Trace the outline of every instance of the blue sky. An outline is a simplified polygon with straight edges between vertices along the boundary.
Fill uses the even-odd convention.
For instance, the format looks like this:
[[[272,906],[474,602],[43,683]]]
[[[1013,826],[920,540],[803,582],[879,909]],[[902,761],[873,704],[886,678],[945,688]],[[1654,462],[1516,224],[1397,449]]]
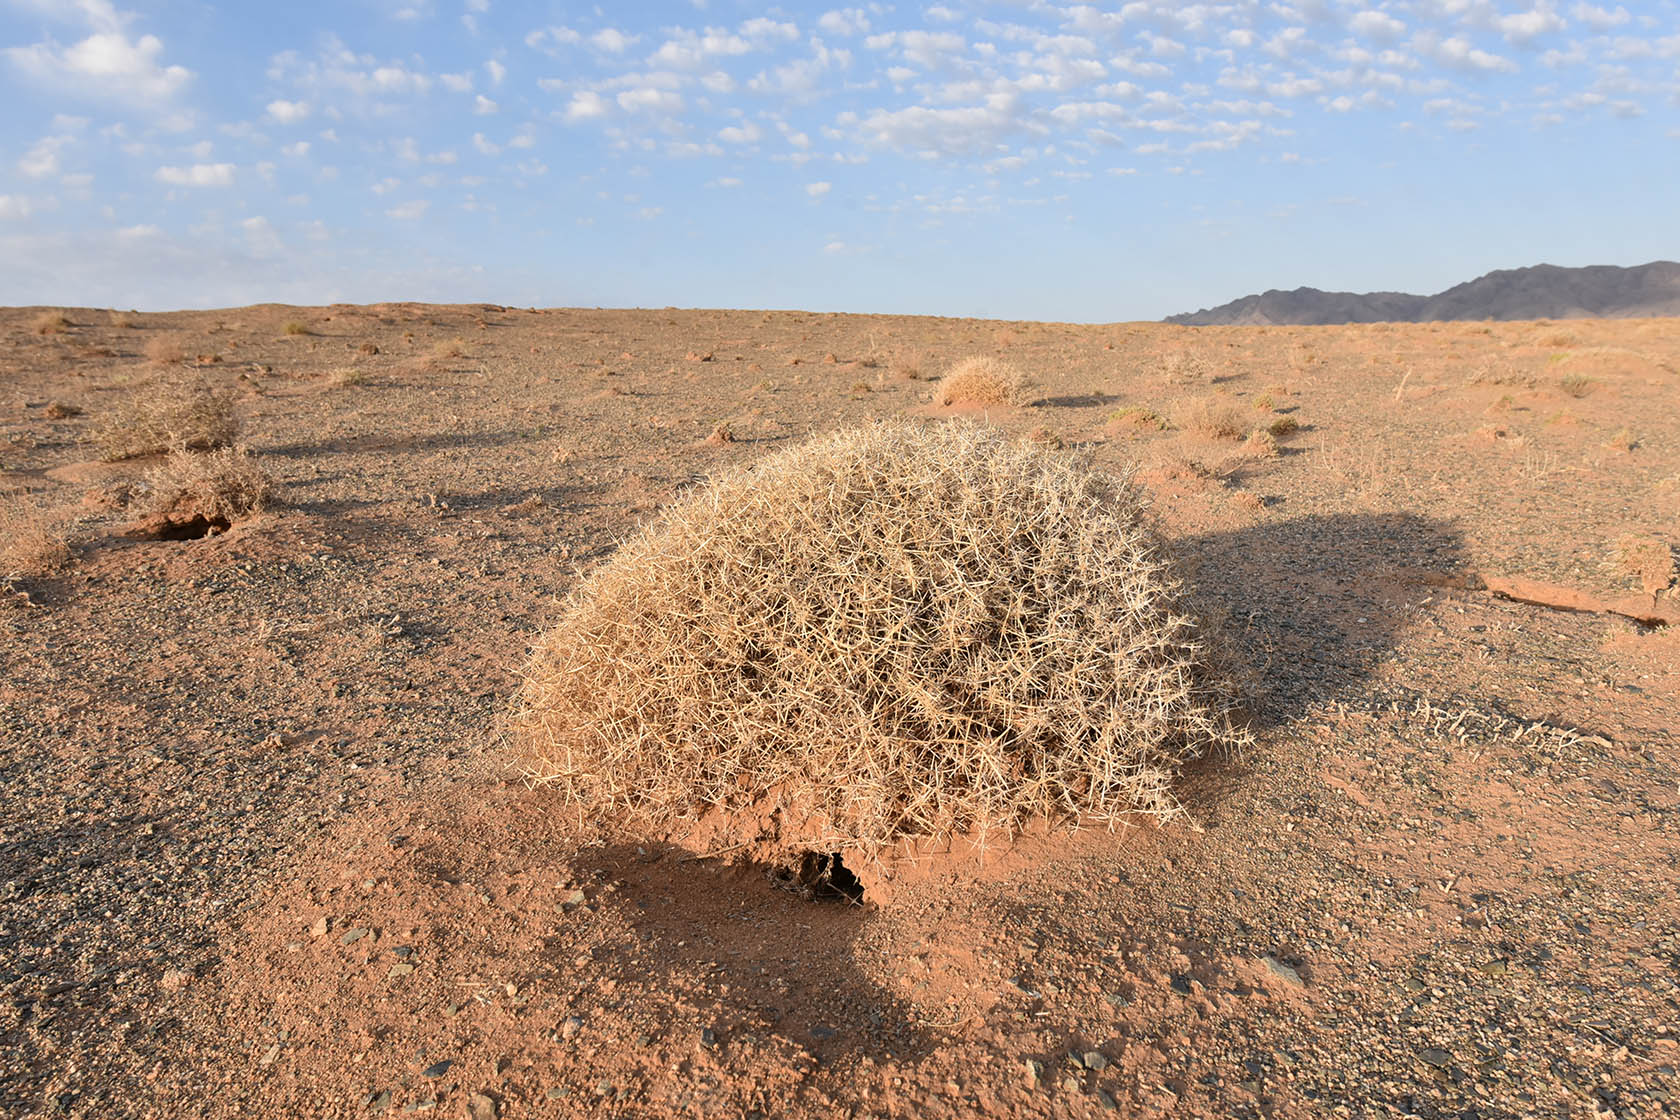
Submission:
[[[372,0],[279,4],[136,0],[0,0],[0,303],[162,308],[405,299],[597,306],[769,307],[1093,321],[1157,318],[1276,286],[1434,291],[1493,269],[1533,264],[1637,263],[1680,255],[1680,15],[1676,4],[1494,3],[1487,0],[1379,0],[1098,5],[1021,2],[755,7],[719,0],[603,6],[482,0]]]

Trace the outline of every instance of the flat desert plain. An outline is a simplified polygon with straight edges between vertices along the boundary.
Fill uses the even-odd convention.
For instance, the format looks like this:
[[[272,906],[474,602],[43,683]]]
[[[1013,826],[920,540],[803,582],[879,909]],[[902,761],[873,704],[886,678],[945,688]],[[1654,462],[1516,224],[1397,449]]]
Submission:
[[[394,304],[153,314],[31,308],[0,311],[0,462],[6,567],[0,619],[0,1113],[7,1116],[624,1117],[1292,1116],[1651,1117],[1680,1108],[1680,590],[1680,320],[1197,328],[718,311],[600,311]],[[530,650],[577,583],[686,487],[817,433],[891,417],[990,424],[1137,478],[1199,613],[1241,678],[1256,744],[1184,774],[1175,823],[1039,821],[1017,843],[923,851],[874,881],[860,905],[808,900],[760,867],[622,839],[511,770],[499,732]],[[155,458],[108,460],[142,398],[208,386],[274,490],[261,511],[195,524],[157,520]],[[941,374],[972,354],[998,357],[1032,378],[1031,404],[935,405]]]

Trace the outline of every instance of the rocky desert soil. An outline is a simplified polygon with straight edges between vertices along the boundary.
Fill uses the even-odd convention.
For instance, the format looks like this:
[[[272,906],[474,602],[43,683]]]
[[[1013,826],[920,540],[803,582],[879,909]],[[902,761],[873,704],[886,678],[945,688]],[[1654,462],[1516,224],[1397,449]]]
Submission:
[[[990,322],[798,313],[556,310],[396,304],[155,314],[29,308],[0,311],[0,472],[11,561],[0,620],[0,1116],[621,1117],[1204,1116],[1643,1117],[1680,1108],[1680,590],[1680,320],[1240,328]],[[1197,601],[1245,679],[1258,744],[1246,756],[1206,760],[1183,784],[1191,821],[1096,829],[1049,821],[1009,848],[922,853],[856,904],[807,901],[752,865],[614,840],[508,770],[496,732],[527,651],[569,589],[664,501],[714,471],[815,432],[901,414],[943,424],[952,412],[1137,473]],[[266,510],[194,540],[145,535],[146,460],[103,463],[92,438],[158,384],[205,384],[230,397],[243,444],[278,485]],[[1037,381],[1030,407],[932,407],[940,372],[972,353],[1001,356]]]

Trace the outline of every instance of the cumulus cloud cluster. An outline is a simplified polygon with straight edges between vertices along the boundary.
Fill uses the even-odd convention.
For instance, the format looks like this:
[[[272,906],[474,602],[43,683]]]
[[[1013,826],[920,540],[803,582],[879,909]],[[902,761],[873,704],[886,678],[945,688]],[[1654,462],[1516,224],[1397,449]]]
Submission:
[[[850,206],[936,218],[1058,203],[1082,183],[1113,184],[1257,163],[1309,167],[1337,156],[1350,136],[1426,134],[1465,144],[1493,129],[1545,130],[1576,122],[1630,122],[1680,105],[1680,31],[1634,6],[1561,0],[1274,0],[1264,4],[1131,2],[840,6],[731,20],[697,1],[686,21],[614,5],[558,20],[490,0],[392,0],[229,65],[187,56],[180,28],[105,0],[0,0],[25,14],[30,41],[0,44],[0,73],[41,116],[15,111],[11,145],[0,150],[0,218],[12,227],[83,206],[117,227],[178,229],[158,206],[222,206],[264,192],[262,225],[225,226],[241,253],[321,238],[324,204],[344,223],[434,223],[446,215],[498,213],[498,201],[566,174],[577,190],[627,221],[669,220],[680,206],[644,195],[643,180],[669,180],[735,197],[773,189],[802,213],[827,214]],[[862,240],[823,233],[817,249],[861,254]]]

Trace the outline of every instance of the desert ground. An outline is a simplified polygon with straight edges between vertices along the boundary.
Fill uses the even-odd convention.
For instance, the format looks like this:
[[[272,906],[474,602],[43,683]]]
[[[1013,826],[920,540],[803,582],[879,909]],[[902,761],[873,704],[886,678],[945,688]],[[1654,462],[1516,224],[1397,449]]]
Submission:
[[[45,308],[0,310],[0,988],[0,1116],[622,1117],[1294,1116],[1637,1117],[1680,1110],[1680,588],[1680,320],[1285,327],[1100,326],[779,312],[558,310],[393,304],[155,314]],[[1254,746],[1197,763],[1181,780],[1177,821],[1039,822],[1013,844],[930,846],[870,881],[861,904],[807,899],[755,864],[629,840],[520,779],[499,732],[528,654],[572,590],[639,524],[710,474],[820,433],[891,417],[990,424],[1139,480],[1195,606],[1241,679]],[[217,394],[273,492],[259,510],[195,522],[158,513],[156,456],[114,459],[138,398],[201,386]],[[1000,357],[1034,382],[1022,405],[936,404],[941,374],[969,355]]]

